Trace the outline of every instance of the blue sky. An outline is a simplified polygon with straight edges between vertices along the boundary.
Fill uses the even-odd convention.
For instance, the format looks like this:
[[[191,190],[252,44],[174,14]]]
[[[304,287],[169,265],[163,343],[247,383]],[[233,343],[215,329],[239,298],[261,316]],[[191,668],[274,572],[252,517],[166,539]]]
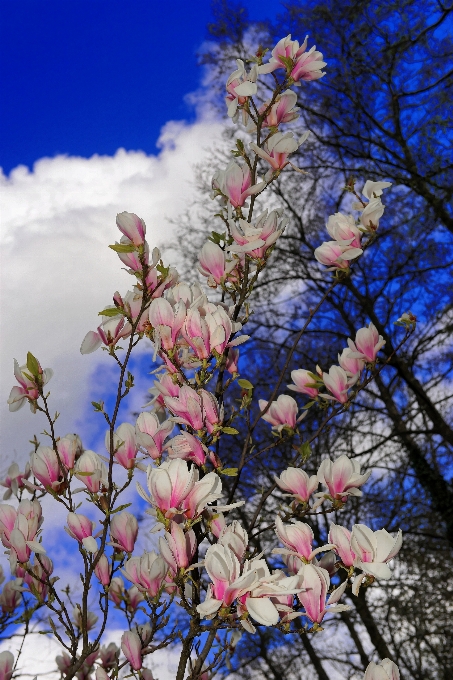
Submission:
[[[201,71],[197,66],[196,52],[207,36],[206,24],[212,20],[210,0],[171,0],[167,2],[150,0],[0,0],[0,7],[0,128],[3,132],[0,147],[0,165],[6,173],[19,164],[30,166],[41,157],[65,154],[89,157],[95,153],[113,155],[118,148],[156,153],[156,143],[161,128],[167,120],[193,120],[194,112],[183,96],[199,87]],[[244,0],[251,19],[274,18],[281,4],[275,0]]]

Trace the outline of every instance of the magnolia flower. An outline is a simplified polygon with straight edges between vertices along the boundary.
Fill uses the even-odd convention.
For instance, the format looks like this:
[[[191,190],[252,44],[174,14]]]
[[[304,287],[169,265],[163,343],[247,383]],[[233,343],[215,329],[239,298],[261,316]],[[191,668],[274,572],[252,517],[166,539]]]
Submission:
[[[198,269],[202,275],[208,278],[208,285],[214,288],[224,282],[237,265],[237,261],[233,259],[227,260],[225,252],[219,245],[208,240],[204,245],[199,255],[199,264]]]
[[[178,334],[184,322],[186,314],[186,307],[183,301],[179,301],[173,308],[168,300],[161,298],[157,298],[152,301],[149,310],[149,320],[154,329],[154,340],[157,351],[161,347],[166,350],[170,350],[174,348],[176,344]]]
[[[212,180],[212,185],[215,193],[219,194],[227,198],[233,207],[242,207],[248,197],[260,193],[265,187],[267,183],[264,182],[251,186],[251,175],[250,170],[246,164],[242,166],[232,160],[224,171],[217,171]]]
[[[230,341],[231,336],[243,327],[239,322],[233,322],[221,304],[220,306],[211,305],[208,312],[203,316],[198,308],[192,308],[188,310],[182,330],[182,333],[189,346],[191,347],[198,359],[207,359],[214,351],[221,355],[227,346],[235,346],[242,343],[250,337],[245,335],[236,338]]]
[[[108,483],[107,478],[107,471],[105,466],[101,459],[94,451],[86,450],[78,460],[75,467],[75,476],[84,484],[91,493],[97,493],[102,487],[106,487]]]
[[[17,578],[7,582],[3,587],[2,591],[0,594],[0,607],[3,614],[12,613],[18,608],[22,601],[21,593],[19,589],[22,583],[22,578]]]
[[[315,258],[322,264],[329,266],[329,270],[340,269],[349,269],[349,261],[355,259],[364,252],[361,248],[353,247],[347,245],[343,245],[337,241],[328,241],[330,242],[325,242],[314,251]]]
[[[319,483],[317,475],[308,476],[306,472],[299,468],[289,467],[282,472],[280,477],[274,476],[275,482],[283,491],[287,491],[290,495],[294,496],[297,501],[301,503],[307,503],[311,495],[315,492],[318,487]]]
[[[226,89],[228,93],[225,99],[226,104],[228,108],[228,117],[235,118],[239,106],[243,106],[249,97],[255,95],[257,91],[257,87],[256,82],[258,74],[258,69],[256,65],[253,65],[249,74],[247,74],[244,63],[241,59],[236,60],[238,68],[229,77],[226,84]]]
[[[332,395],[324,394],[320,395],[326,399],[331,399],[343,404],[348,401],[348,391],[353,383],[353,379],[350,378],[343,369],[337,366],[333,366],[329,369],[329,373],[323,372],[322,377],[325,386]]]
[[[31,453],[30,460],[30,465],[33,475],[42,483],[45,488],[49,487],[54,490],[57,490],[62,479],[62,472],[56,452],[51,447],[45,446],[39,446],[37,450]]]
[[[155,413],[143,412],[138,417],[136,422],[135,431],[136,441],[147,453],[153,460],[159,459],[162,455],[165,440],[170,434],[174,427],[174,423],[168,419],[161,424]]]
[[[254,585],[258,582],[255,571],[249,571],[240,576],[241,569],[239,561],[234,553],[230,548],[217,544],[208,547],[205,558],[205,568],[212,582],[208,587],[205,601],[197,606],[197,611],[202,617],[211,616],[222,606],[229,607],[237,597],[246,593]]]
[[[380,198],[376,198],[369,201],[369,202],[363,210],[361,215],[360,220],[363,226],[367,228],[373,229],[377,228],[379,224],[379,220],[382,216],[384,212],[385,207],[382,203]]]
[[[110,532],[112,543],[116,549],[130,553],[133,551],[138,532],[138,523],[136,517],[127,511],[122,511],[124,512],[114,514],[113,518],[110,525]]]
[[[70,512],[67,518],[67,524],[64,528],[69,535],[74,538],[82,544],[86,550],[93,553],[97,551],[97,544],[92,535],[95,523],[85,516],[81,514]]]
[[[272,402],[270,407],[267,412],[262,417],[262,419],[271,424],[273,429],[281,432],[284,427],[287,427],[294,430],[297,424],[303,416],[298,419],[297,418],[298,407],[296,401],[291,397],[287,395],[280,395],[277,400]],[[268,402],[264,400],[259,400],[259,406],[261,413],[266,407]]]
[[[298,598],[305,609],[306,615],[313,623],[321,623],[326,613],[346,611],[351,608],[346,605],[340,605],[336,604],[344,592],[348,582],[346,581],[332,592],[326,602],[327,595],[330,585],[330,578],[328,573],[325,569],[309,564],[304,564],[300,570],[301,582],[301,587],[305,589],[304,591],[299,593]]]
[[[42,603],[46,599],[48,592],[48,580],[53,571],[53,562],[45,555],[40,555],[39,561],[37,560],[35,554],[34,558],[33,565],[28,564],[28,570],[24,576],[24,581],[29,587],[30,592]]]
[[[360,471],[360,463],[349,459],[346,455],[342,455],[333,462],[328,459],[323,460],[318,470],[317,476],[319,482],[327,486],[329,493],[333,499],[345,499],[347,495],[360,496],[364,494],[357,488],[363,485],[369,478],[371,474],[371,469],[361,476]]]
[[[161,555],[174,574],[178,573],[179,569],[185,569],[188,567],[197,547],[197,543],[194,531],[190,530],[185,533],[180,525],[173,521],[171,523],[170,533],[166,532],[165,537],[160,537],[159,542],[159,548]]]
[[[96,576],[100,582],[104,586],[108,586],[110,582],[111,576],[111,566],[108,559],[104,553],[100,557],[96,565],[94,570]]]
[[[146,230],[146,226],[143,220],[133,213],[130,213],[126,212],[119,213],[116,218],[116,222],[118,229],[136,246],[144,245]]]
[[[99,653],[100,661],[105,668],[109,669],[110,667],[114,667],[118,660],[120,651],[119,647],[113,642],[110,642],[107,646],[103,646],[99,649]]]
[[[263,74],[270,73],[279,68],[286,68],[290,76],[296,84],[301,80],[310,81],[318,79],[326,74],[321,69],[327,64],[323,60],[323,56],[314,46],[306,53],[308,35],[300,48],[298,41],[291,40],[291,34],[280,40],[272,51],[272,55],[268,64],[263,65],[258,68],[259,73]],[[291,66],[288,66],[283,59],[288,59],[292,61]]]
[[[331,523],[330,527],[329,536],[328,538],[330,543],[335,545],[335,551],[339,556],[343,564],[347,567],[353,566],[356,556],[351,547],[351,532],[342,526]]]
[[[82,443],[79,436],[75,434],[67,434],[66,436],[58,440],[57,444],[57,448],[60,459],[64,466],[69,470],[73,469],[76,457],[82,452]]]
[[[128,423],[122,423],[113,434],[113,451],[111,448],[110,431],[106,432],[105,439],[105,444],[107,451],[111,454],[113,453],[116,460],[124,469],[133,469],[135,464],[135,459],[137,451],[137,446],[136,435],[134,426]]]
[[[84,628],[84,623],[82,619],[82,613],[80,608],[77,605],[73,610],[73,619],[75,624],[81,631],[83,626]],[[85,630],[89,631],[89,630],[93,629],[98,619],[97,615],[90,611],[88,611],[87,614],[86,626]],[[97,657],[97,650],[94,654],[93,662]],[[86,662],[89,660],[87,658]]]
[[[139,635],[135,632],[127,631],[123,633],[121,640],[121,648],[126,658],[129,662],[133,670],[140,670],[142,666],[142,655],[141,651],[142,645]]]
[[[140,591],[145,593],[151,597],[155,597],[158,593],[168,570],[168,567],[162,557],[157,555],[154,551],[149,552],[144,552],[141,557],[132,557],[124,565],[123,573],[127,579],[133,583]]]
[[[14,657],[12,653],[8,651],[4,651],[0,653],[0,680],[11,680],[13,671],[14,663]]]
[[[181,458],[192,462],[199,466],[205,465],[206,455],[208,453],[208,449],[202,444],[200,440],[195,437],[188,432],[182,430],[181,434],[172,438],[168,444],[168,453],[170,459]]]
[[[248,534],[238,520],[234,520],[231,524],[223,528],[218,537],[218,543],[231,549],[240,562],[243,558],[248,546]]]
[[[288,389],[301,393],[306,394],[312,398],[316,398],[318,394],[318,389],[307,385],[314,385],[315,379],[312,373],[304,369],[298,369],[291,372],[291,377],[294,384],[287,385]]]
[[[353,359],[360,359],[372,363],[376,361],[377,354],[381,348],[385,345],[385,341],[379,333],[373,323],[370,322],[369,326],[359,329],[356,334],[355,342],[348,338],[348,345],[350,350],[349,357]]]
[[[402,542],[402,532],[400,529],[396,537],[391,536],[385,529],[373,531],[365,525],[361,524],[355,524],[352,529],[351,542],[352,549],[356,555],[354,566],[360,569],[366,574],[387,580],[391,577],[391,572],[387,563],[395,557],[401,548]]]
[[[24,563],[28,562],[31,552],[45,554],[45,550],[39,542],[35,540],[39,527],[42,522],[42,510],[39,501],[30,501],[24,500],[19,504],[18,511],[15,518],[14,525],[7,538],[8,547],[10,548],[10,560],[12,573],[15,572],[17,562]],[[2,531],[2,541],[5,545],[4,537],[6,532]],[[6,519],[11,520],[11,515]]]
[[[334,239],[342,245],[360,249],[361,245],[361,233],[357,227],[353,216],[350,215],[346,216],[341,213],[336,213],[329,217],[326,227],[328,232],[332,237]]]
[[[6,490],[3,496],[3,500],[7,500],[14,494],[16,497],[20,489],[24,488],[24,480],[28,479],[31,471],[29,463],[26,464],[24,472],[20,471],[18,464],[14,462],[9,466],[6,477],[0,482],[0,485],[4,486]]]
[[[299,118],[298,110],[300,109],[296,106],[297,98],[296,93],[289,89],[279,95],[267,114],[262,124],[262,127],[277,127],[282,123],[287,123]],[[271,101],[267,101],[260,107],[259,112],[262,115],[269,105]]]
[[[282,210],[272,210],[269,214],[266,209],[257,219],[255,223],[250,223],[243,219],[239,219],[237,223],[232,218],[229,222],[231,235],[234,239],[234,243],[228,247],[229,251],[240,255],[246,252],[250,257],[261,259],[265,257],[267,251],[277,240],[284,230],[288,221],[287,217],[282,217]]]
[[[348,374],[352,377],[360,374],[364,367],[365,363],[362,359],[351,357],[351,351],[349,348],[345,348],[340,355],[338,353],[338,361],[341,368]]]
[[[120,577],[115,577],[111,579],[108,591],[108,596],[111,601],[118,607],[124,599],[124,580]]]
[[[53,371],[49,368],[43,370],[36,359],[38,375],[32,375],[27,365],[19,367],[17,360],[14,360],[14,375],[20,386],[16,386],[11,389],[10,395],[7,401],[10,411],[14,412],[20,409],[24,404],[26,400],[29,400],[31,409],[34,413],[34,407],[32,403],[38,399],[39,395],[39,386],[44,386],[53,377]]]
[[[372,662],[367,666],[363,680],[400,680],[400,675],[398,667],[394,662],[387,658],[385,658],[378,664]],[[386,182],[381,184],[387,184]]]
[[[280,517],[277,516],[275,524],[275,532],[282,543],[286,546],[287,550],[277,548],[272,551],[276,554],[288,554],[288,550],[300,557],[304,558],[308,563],[312,560],[314,556],[321,552],[332,549],[334,546],[330,544],[323,545],[313,550],[312,544],[314,540],[314,535],[311,527],[307,524],[302,522],[296,521],[289,525],[284,525]]]
[[[108,347],[115,346],[120,339],[128,336],[131,332],[131,327],[130,323],[126,321],[124,316],[118,314],[118,316],[102,316],[103,321],[96,331],[89,331],[82,342],[80,349],[81,354],[88,354],[94,352],[103,344]]]
[[[298,140],[294,137],[292,132],[277,132],[265,141],[264,148],[259,147],[254,143],[250,143],[250,148],[259,156],[269,163],[271,168],[265,179],[268,181],[272,178],[272,171],[282,170],[289,164],[288,156],[296,151],[307,139],[309,133],[306,133]]]
[[[201,430],[205,427],[211,434],[224,417],[220,410],[215,396],[205,390],[197,391],[187,385],[183,385],[180,389],[178,398],[166,397],[164,399],[166,407],[174,414],[174,421],[188,426],[196,431]]]
[[[375,182],[370,180],[367,180],[363,188],[362,192],[365,197],[369,200],[380,197],[382,194],[384,189],[389,188],[393,183],[383,181],[379,181]]]
[[[229,349],[225,367],[226,371],[233,375],[239,373],[238,365],[240,352],[238,349],[231,347]]]

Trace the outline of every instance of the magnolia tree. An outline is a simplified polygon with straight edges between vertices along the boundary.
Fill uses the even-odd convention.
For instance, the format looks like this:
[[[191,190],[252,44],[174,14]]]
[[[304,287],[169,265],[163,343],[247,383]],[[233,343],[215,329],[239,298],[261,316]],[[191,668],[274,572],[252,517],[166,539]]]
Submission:
[[[241,60],[226,82],[228,116],[254,136],[255,142],[246,145],[239,134],[230,164],[214,174],[211,199],[218,201],[219,230],[211,233],[199,255],[199,271],[212,291],[211,301],[200,284],[180,281],[176,269],[163,263],[159,250],[148,247],[144,220],[126,211],[116,217],[122,238],[111,247],[133,278],[133,288],[124,295],[114,292],[112,305],[100,312],[102,324],[85,336],[80,349],[84,355],[102,348],[117,365],[119,378],[111,412],[102,401],[91,403],[109,427],[105,437],[106,455],[85,449],[78,434],[59,435],[49,402],[48,383],[52,376],[30,352],[23,367],[15,362],[16,384],[7,403],[13,412],[28,402],[33,413],[42,414],[47,421],[44,444],[37,441],[24,470],[13,462],[4,481],[6,500],[14,496],[16,502],[0,504],[0,536],[9,558],[11,574],[0,596],[0,625],[5,635],[21,623],[24,637],[37,616],[63,648],[55,663],[62,678],[108,680],[128,674],[151,680],[152,653],[172,644],[179,658],[176,680],[208,680],[218,671],[224,674],[243,630],[253,634],[259,626],[278,628],[284,644],[288,637],[320,634],[331,615],[350,608],[340,602],[347,588],[354,593],[391,574],[389,564],[401,547],[402,537],[361,524],[348,527],[331,523],[327,544],[317,546],[311,526],[302,520],[316,514],[338,513],[370,478],[347,456],[323,460],[316,475],[310,476],[303,470],[312,442],[337,415],[345,413],[358,393],[386,366],[378,357],[384,342],[371,322],[339,349],[338,363],[325,371],[318,366],[300,367],[291,372],[290,394],[283,394],[283,383],[298,342],[335,286],[354,275],[354,263],[372,244],[385,208],[380,197],[390,183],[366,181],[359,192],[352,181],[345,189],[354,195],[350,216],[338,213],[327,218],[330,239],[315,250],[320,276],[332,276],[331,286],[303,322],[276,385],[269,385],[269,397],[255,404],[253,385],[242,372],[238,346],[254,340],[241,332],[251,315],[250,298],[262,270],[272,262],[272,248],[288,222],[281,210],[255,209],[266,197],[266,188],[284,171],[304,172],[290,161],[309,134],[298,139],[286,128],[297,116],[295,87],[323,77],[325,64],[321,53],[287,37],[279,41],[267,62],[261,49],[251,58],[249,71]],[[293,441],[294,460],[261,494],[246,499],[240,482],[244,466],[257,455],[257,432],[270,426],[275,436],[272,448]],[[44,520],[40,501],[46,494],[59,510],[72,541],[81,584],[62,588],[41,533]],[[117,422],[120,406],[135,384],[128,367],[135,345],[147,339],[153,346],[158,378],[150,390],[152,398],[134,424]],[[155,551],[133,554],[139,528],[137,516],[145,503],[155,522]],[[368,666],[364,680],[397,680],[400,671],[390,659]],[[0,653],[0,680],[11,680],[19,667],[21,646],[15,656],[8,651]],[[120,645],[104,643],[113,616],[125,623]],[[318,408],[321,426],[311,438],[304,437],[303,418]],[[229,467],[229,440],[244,436],[238,468]],[[262,105],[255,102],[260,77],[273,83],[272,97]],[[400,347],[413,331],[415,319],[409,312],[395,322],[404,327]],[[279,546],[264,554],[258,550],[264,533]],[[122,503],[122,494],[136,482],[136,503]]]

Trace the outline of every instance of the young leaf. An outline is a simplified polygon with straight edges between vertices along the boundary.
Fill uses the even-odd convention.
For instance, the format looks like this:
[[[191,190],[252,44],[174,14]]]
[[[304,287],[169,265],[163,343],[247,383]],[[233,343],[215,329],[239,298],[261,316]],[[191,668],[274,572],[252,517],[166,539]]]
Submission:
[[[136,250],[136,246],[132,244],[124,244],[116,243],[112,245],[109,245],[109,248],[113,250],[118,253],[128,253],[133,252]]]
[[[39,374],[39,363],[35,357],[29,352],[27,354],[27,367],[31,374],[36,378]]]

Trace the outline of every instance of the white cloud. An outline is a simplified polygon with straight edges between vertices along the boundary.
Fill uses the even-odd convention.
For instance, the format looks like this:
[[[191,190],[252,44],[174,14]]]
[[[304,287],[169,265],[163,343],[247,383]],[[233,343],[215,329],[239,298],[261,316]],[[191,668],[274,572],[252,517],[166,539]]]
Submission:
[[[28,441],[35,432],[39,434],[45,426],[41,415],[32,416],[27,406],[17,413],[9,413],[6,401],[14,381],[12,370],[14,357],[23,363],[28,350],[33,352],[46,367],[51,366],[56,372],[50,384],[52,408],[62,412],[57,428],[60,435],[72,430],[83,416],[89,377],[106,358],[102,352],[82,357],[79,352],[80,343],[86,332],[97,326],[97,312],[110,302],[115,289],[125,292],[131,285],[131,278],[120,269],[121,263],[107,246],[119,236],[114,224],[116,213],[125,210],[135,212],[146,220],[150,245],[158,245],[170,237],[173,228],[169,220],[178,216],[189,203],[192,191],[193,164],[200,162],[215,139],[219,139],[221,125],[213,121],[199,121],[191,125],[171,121],[163,128],[160,142],[161,150],[157,157],[121,149],[113,157],[97,155],[89,158],[59,156],[36,161],[32,172],[20,165],[6,177],[0,172],[1,227],[0,370],[0,445],[2,453],[2,472],[11,458],[25,461],[30,447]]]

